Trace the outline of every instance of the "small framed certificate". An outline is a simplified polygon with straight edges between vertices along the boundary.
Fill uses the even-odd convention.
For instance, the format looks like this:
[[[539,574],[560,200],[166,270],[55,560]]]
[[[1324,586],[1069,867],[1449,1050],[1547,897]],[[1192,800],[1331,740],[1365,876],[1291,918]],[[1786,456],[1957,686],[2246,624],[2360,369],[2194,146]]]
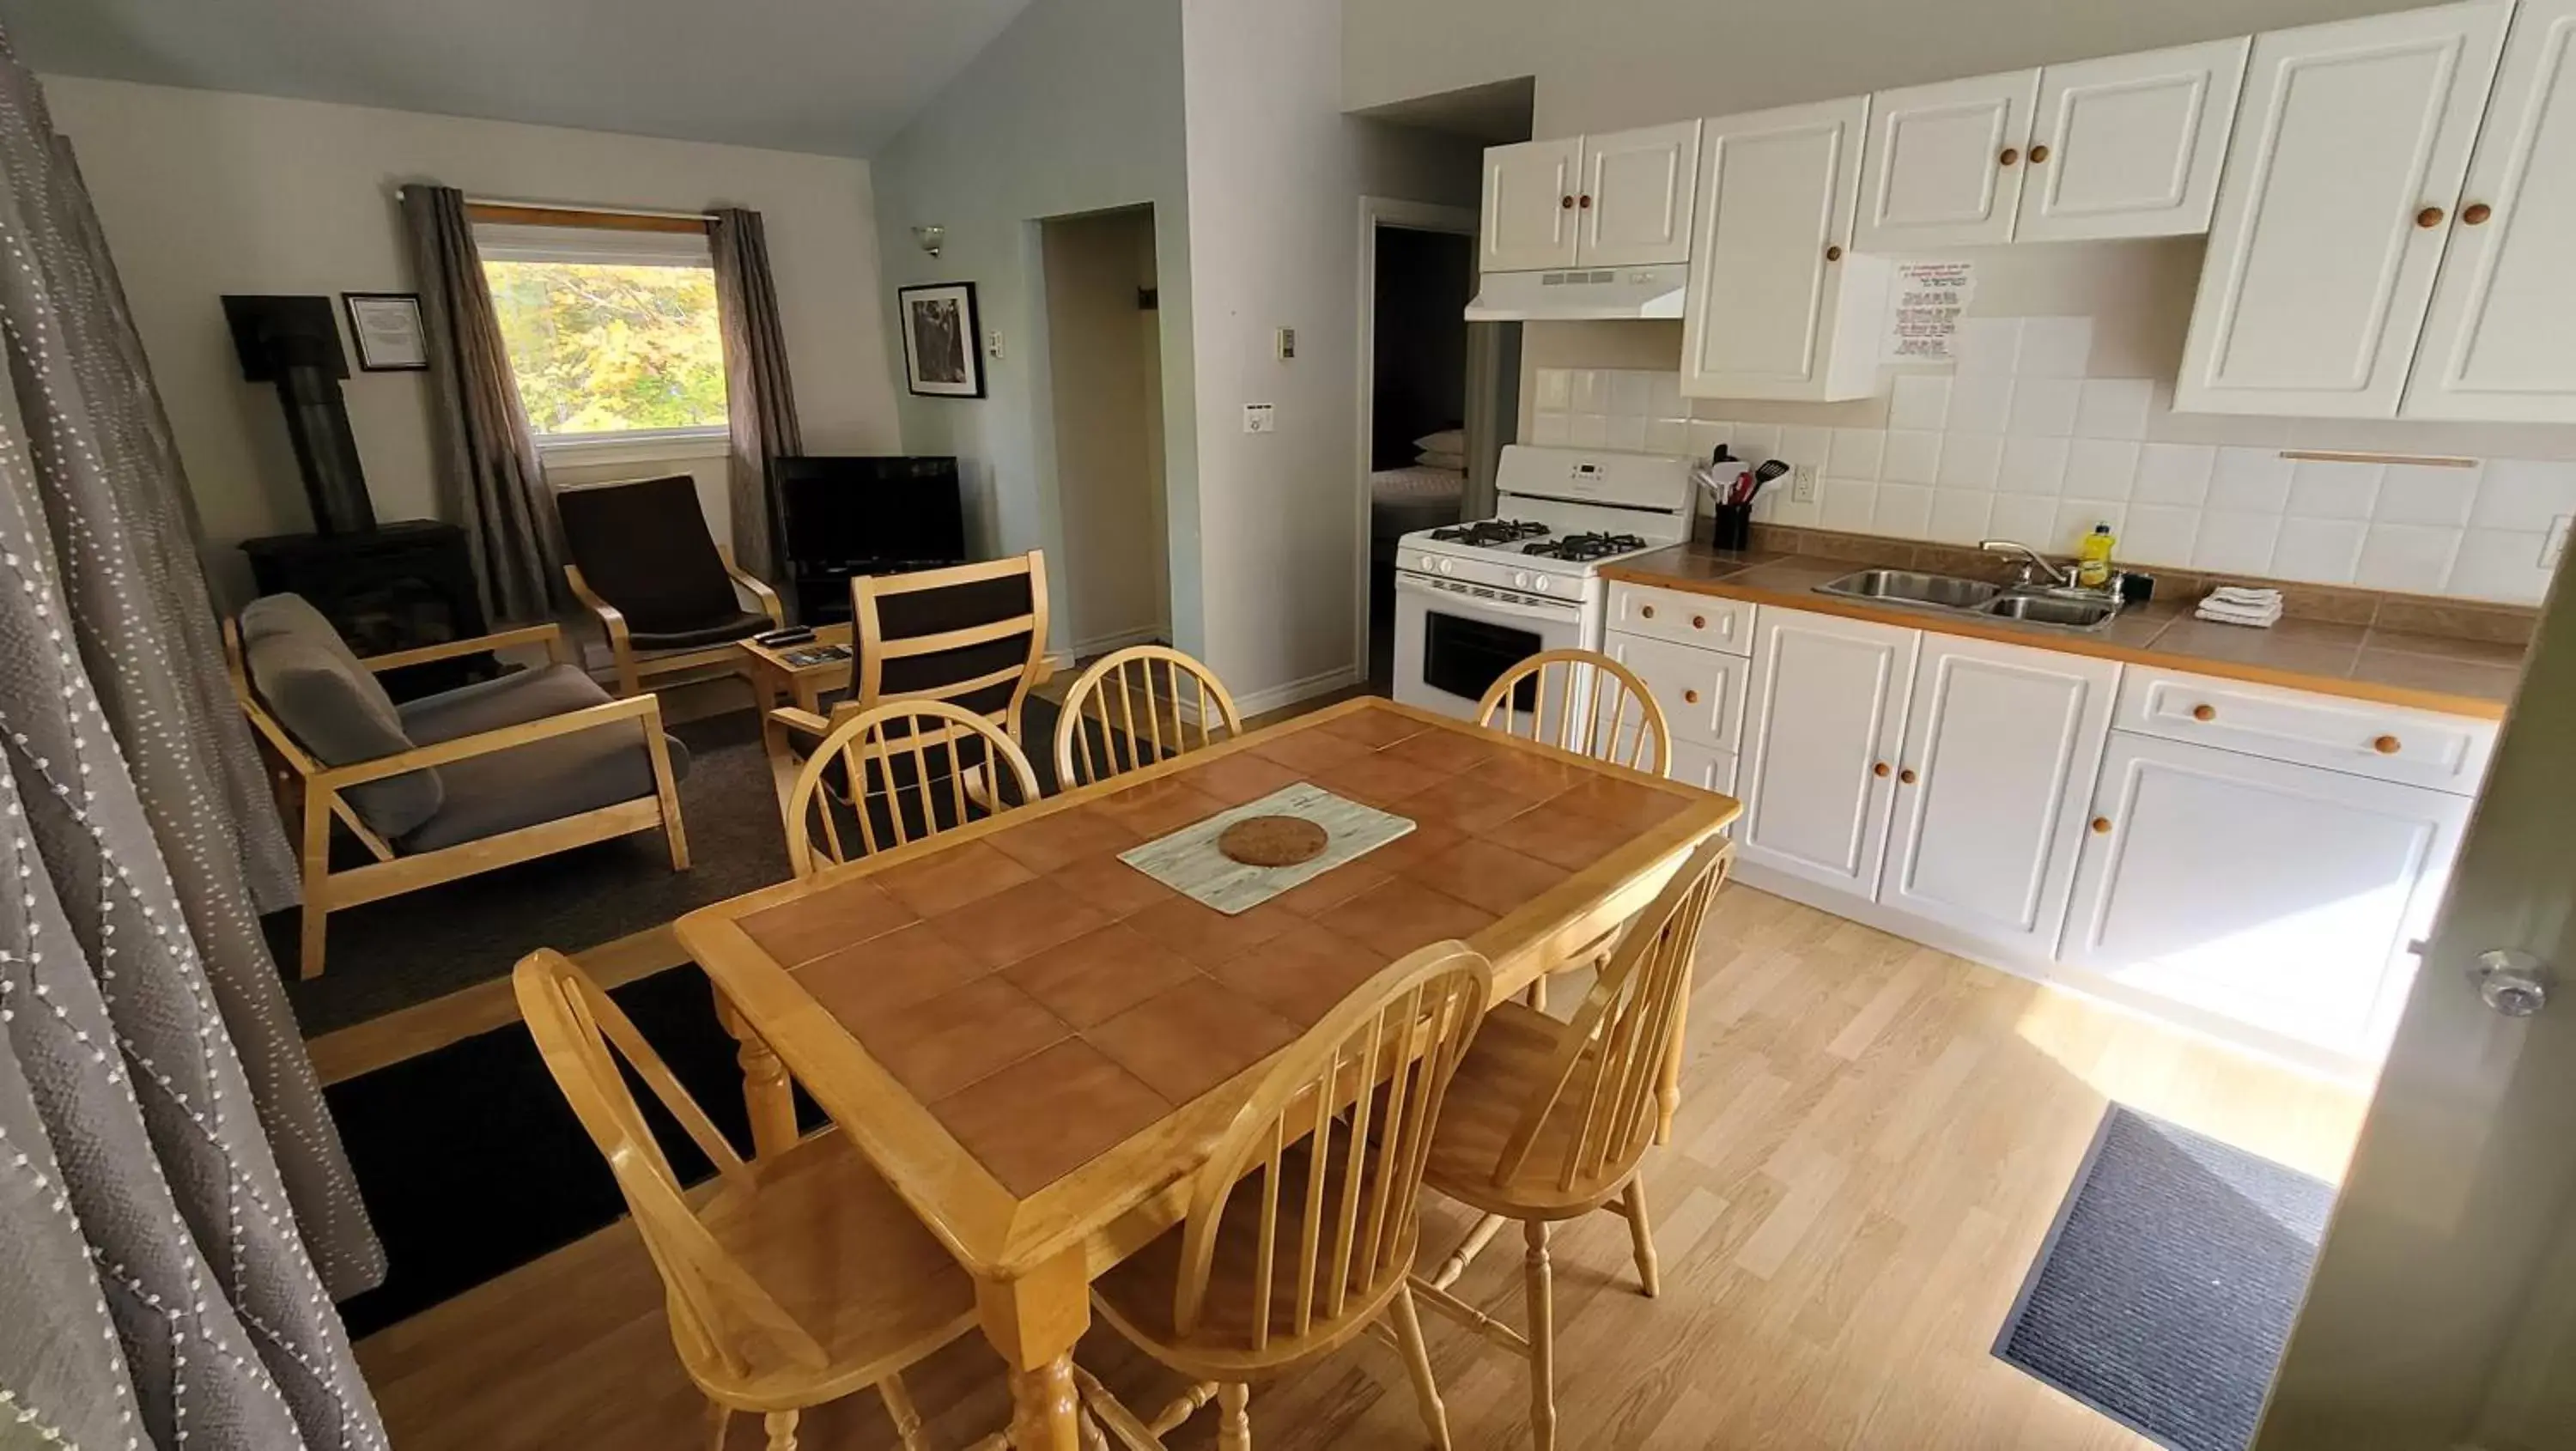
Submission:
[[[424,327],[418,295],[389,293],[343,293],[343,297],[361,368],[366,371],[418,371],[428,369]]]

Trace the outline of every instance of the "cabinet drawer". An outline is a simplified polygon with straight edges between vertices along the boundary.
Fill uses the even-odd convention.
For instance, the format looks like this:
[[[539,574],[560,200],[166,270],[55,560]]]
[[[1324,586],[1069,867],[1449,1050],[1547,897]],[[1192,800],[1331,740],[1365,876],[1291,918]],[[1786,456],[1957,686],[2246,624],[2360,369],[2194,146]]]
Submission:
[[[2474,794],[2483,778],[2497,732],[2493,722],[2133,666],[2124,675],[2114,725],[2118,730],[2195,743],[2463,795]]]
[[[1749,659],[1649,638],[1611,634],[1604,640],[1607,653],[1643,678],[1669,726],[1674,744],[1694,744],[1732,753],[1740,749],[1743,697],[1749,673]]]
[[[1751,655],[1754,606],[1750,602],[1615,582],[1610,587],[1606,624],[1609,630],[1694,645],[1739,656]]]

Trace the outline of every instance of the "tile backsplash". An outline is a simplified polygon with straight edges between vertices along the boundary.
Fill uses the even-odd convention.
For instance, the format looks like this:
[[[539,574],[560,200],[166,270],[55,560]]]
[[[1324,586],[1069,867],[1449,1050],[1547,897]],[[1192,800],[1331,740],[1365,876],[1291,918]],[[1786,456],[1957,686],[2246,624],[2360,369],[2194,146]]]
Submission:
[[[1873,427],[1779,422],[1799,408],[1681,397],[1677,372],[1539,366],[1522,430],[1525,443],[1706,455],[1724,442],[1740,457],[1816,465],[1822,475],[1815,500],[1794,503],[1787,478],[1764,491],[1755,518],[1768,522],[1956,544],[2004,536],[2064,554],[2099,522],[2113,525],[2121,563],[2522,603],[2539,601],[2576,515],[2576,461],[2506,458],[2406,465],[2288,458],[2285,451],[2333,451],[2335,425],[2171,414],[2167,383],[2091,372],[2093,320],[2084,316],[1965,319],[1952,373],[1899,373],[1882,399],[1831,410],[1836,418],[1868,417]],[[2384,425],[2369,451],[2386,453]]]

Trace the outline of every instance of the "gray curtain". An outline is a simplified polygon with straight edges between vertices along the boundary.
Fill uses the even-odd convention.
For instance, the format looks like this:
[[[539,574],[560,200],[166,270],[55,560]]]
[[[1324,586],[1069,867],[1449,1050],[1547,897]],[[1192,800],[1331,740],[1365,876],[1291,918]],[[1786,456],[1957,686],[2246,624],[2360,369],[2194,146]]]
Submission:
[[[497,624],[545,621],[569,601],[560,524],[509,362],[461,191],[416,183],[402,188],[401,201],[424,316],[442,513],[465,530],[488,618]]]
[[[1464,430],[1467,438],[1468,470],[1461,502],[1461,519],[1475,520],[1493,517],[1497,509],[1496,476],[1501,448],[1517,440],[1522,323],[1468,323]]]
[[[255,899],[286,894],[286,846],[223,675],[183,477],[85,192],[45,113],[35,80],[0,42],[0,347],[0,859],[0,1126],[0,1444],[277,1450],[382,1447],[385,1437],[331,1301],[380,1280],[384,1267],[257,926]]]
[[[772,484],[773,461],[802,454],[802,442],[762,219],[757,212],[729,207],[716,212],[710,236],[727,377],[730,450],[729,493],[731,533],[736,561],[753,574],[776,584],[780,544]]]

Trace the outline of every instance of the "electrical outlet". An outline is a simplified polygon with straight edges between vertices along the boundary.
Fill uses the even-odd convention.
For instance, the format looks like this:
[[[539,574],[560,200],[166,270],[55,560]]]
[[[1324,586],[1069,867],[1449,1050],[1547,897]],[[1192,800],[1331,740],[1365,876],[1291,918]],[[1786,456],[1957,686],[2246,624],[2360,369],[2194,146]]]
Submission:
[[[1266,434],[1275,431],[1275,405],[1267,403],[1244,404],[1243,413],[1243,429],[1246,434]]]
[[[1793,467],[1791,478],[1791,502],[1814,503],[1818,495],[1819,469],[1815,464],[1798,464]]]
[[[2553,520],[2546,534],[2539,566],[2547,570],[2556,568],[2564,554],[2570,535],[2572,525],[2576,525],[2576,515],[2560,515]]]

